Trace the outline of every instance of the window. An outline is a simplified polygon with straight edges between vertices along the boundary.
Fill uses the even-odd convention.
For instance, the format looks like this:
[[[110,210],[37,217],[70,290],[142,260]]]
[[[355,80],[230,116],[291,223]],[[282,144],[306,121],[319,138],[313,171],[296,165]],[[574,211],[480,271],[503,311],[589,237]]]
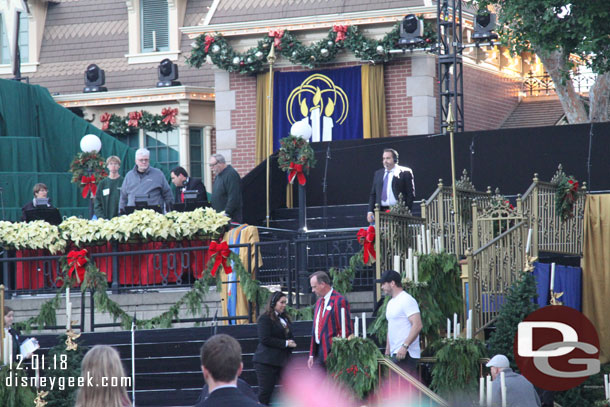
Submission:
[[[29,19],[27,14],[21,12],[20,17],[19,43],[21,63],[25,63],[29,62]],[[2,14],[0,14],[0,28],[1,26],[0,41],[1,45],[0,50],[0,64],[11,64],[11,60],[8,37]]]
[[[146,148],[150,151],[151,159],[163,166],[168,172],[175,167],[179,165],[179,133],[178,129],[174,129],[173,131],[157,133],[153,132],[145,132],[145,140]]]
[[[117,135],[115,136],[117,140],[127,145],[132,148],[137,149],[140,147],[139,144],[139,132],[137,131],[131,131],[131,132],[124,134]]]
[[[141,8],[140,12],[141,18],[141,48],[142,52],[146,52],[169,51],[169,33],[168,4],[167,0],[141,0],[140,4]]]
[[[204,166],[203,157],[205,157],[204,151],[203,134],[203,128],[190,128],[189,133],[189,145],[191,176],[198,178],[203,178],[204,173]]]

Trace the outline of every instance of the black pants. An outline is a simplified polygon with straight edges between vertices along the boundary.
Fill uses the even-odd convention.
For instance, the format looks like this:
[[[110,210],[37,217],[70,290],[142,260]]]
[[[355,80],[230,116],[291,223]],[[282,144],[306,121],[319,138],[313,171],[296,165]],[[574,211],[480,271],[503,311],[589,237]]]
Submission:
[[[417,368],[418,359],[413,359],[415,358],[410,357],[408,351],[404,359],[399,361],[396,359],[396,355],[392,355],[391,359],[395,363],[401,368],[413,376],[417,379],[420,380]]]
[[[282,367],[259,363],[254,363],[258,384],[258,396],[259,402],[265,405],[269,405],[275,387],[280,379]]]

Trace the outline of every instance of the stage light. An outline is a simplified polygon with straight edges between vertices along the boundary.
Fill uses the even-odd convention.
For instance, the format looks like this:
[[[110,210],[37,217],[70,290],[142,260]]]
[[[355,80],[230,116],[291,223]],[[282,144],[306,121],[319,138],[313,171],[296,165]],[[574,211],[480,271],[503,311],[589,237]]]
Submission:
[[[475,42],[479,42],[497,39],[498,35],[494,32],[496,25],[496,15],[485,10],[480,10],[475,18],[474,31],[472,38]]]
[[[414,14],[410,14],[405,16],[400,26],[400,38],[398,42],[398,46],[414,46],[422,44],[424,41],[422,38],[424,30],[423,29],[423,21],[419,20]]]
[[[178,86],[182,84],[178,81],[178,66],[166,58],[159,63],[158,70],[158,76],[159,82],[157,82],[157,87]]]
[[[100,69],[96,64],[90,64],[87,68],[85,72],[85,87],[83,90],[84,93],[97,92],[102,92],[107,91],[107,88],[103,86],[105,83],[105,75],[104,70]]]

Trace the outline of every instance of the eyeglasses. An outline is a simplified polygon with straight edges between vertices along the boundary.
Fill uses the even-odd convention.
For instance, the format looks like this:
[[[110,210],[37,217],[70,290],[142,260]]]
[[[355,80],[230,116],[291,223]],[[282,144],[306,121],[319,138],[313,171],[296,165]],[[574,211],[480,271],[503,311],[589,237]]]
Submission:
[[[209,166],[212,167],[213,167],[219,163],[217,162],[213,163],[209,163]]]

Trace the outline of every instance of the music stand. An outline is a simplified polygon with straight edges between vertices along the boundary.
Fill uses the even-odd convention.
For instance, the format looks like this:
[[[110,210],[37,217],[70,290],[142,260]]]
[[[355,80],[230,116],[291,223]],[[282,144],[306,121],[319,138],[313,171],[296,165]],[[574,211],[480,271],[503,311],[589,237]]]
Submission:
[[[183,212],[192,211],[198,208],[205,208],[211,206],[207,200],[197,200],[199,193],[197,190],[183,190],[184,199],[184,203],[175,203],[172,208],[174,211]]]
[[[38,206],[33,209],[29,209],[25,211],[25,221],[29,222],[37,220],[43,220],[50,224],[58,226],[62,221],[60,211],[56,208],[46,206],[38,207]]]

